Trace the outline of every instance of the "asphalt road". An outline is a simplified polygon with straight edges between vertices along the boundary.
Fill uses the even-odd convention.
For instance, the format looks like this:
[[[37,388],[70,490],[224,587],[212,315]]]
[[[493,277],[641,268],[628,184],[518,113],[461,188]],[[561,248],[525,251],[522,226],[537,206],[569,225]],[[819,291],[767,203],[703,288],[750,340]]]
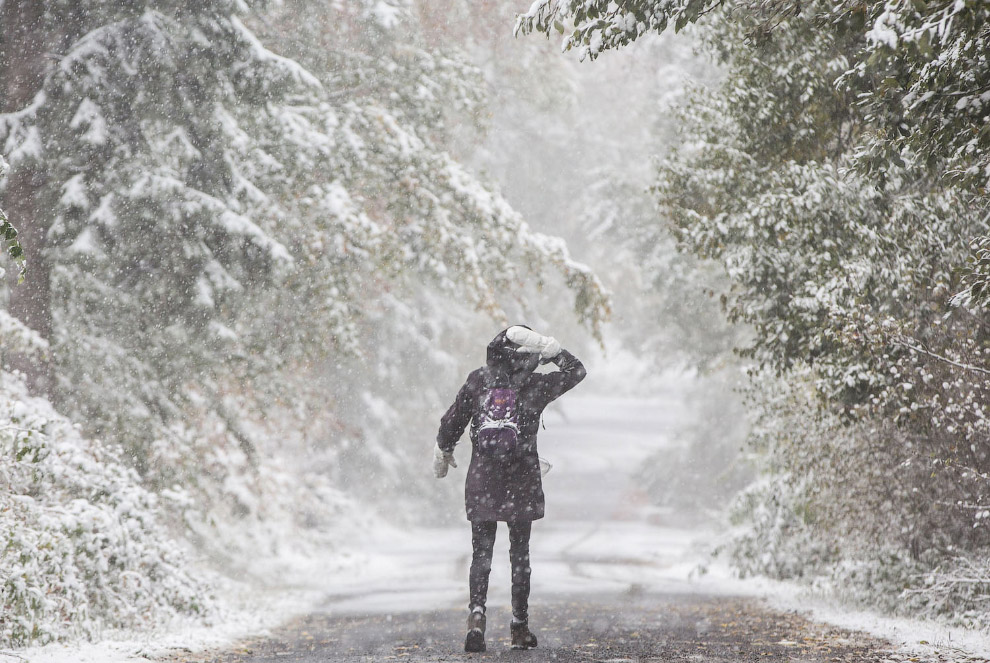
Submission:
[[[169,661],[208,663],[342,663],[400,661],[482,661],[487,660],[575,662],[686,662],[821,663],[898,662],[918,659],[893,652],[888,645],[860,633],[854,633],[810,622],[799,615],[770,611],[752,599],[695,595],[623,595],[563,598],[533,605],[531,624],[541,643],[536,650],[514,651],[509,648],[508,610],[495,608],[490,610],[486,654],[463,653],[464,610],[419,611],[390,614],[336,616],[326,613],[310,615],[290,623],[272,637],[242,642],[230,651],[196,656],[176,656]]]

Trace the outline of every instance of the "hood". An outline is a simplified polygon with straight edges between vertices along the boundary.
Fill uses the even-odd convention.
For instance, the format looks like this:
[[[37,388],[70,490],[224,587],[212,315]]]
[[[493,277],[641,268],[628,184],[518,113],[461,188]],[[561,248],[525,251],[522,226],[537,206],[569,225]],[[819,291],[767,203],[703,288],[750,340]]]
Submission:
[[[509,340],[506,335],[508,328],[499,332],[488,345],[487,350],[487,365],[494,366],[505,365],[512,357],[519,346],[515,343]]]
[[[506,338],[507,328],[498,333],[488,345],[487,350],[487,363],[488,367],[507,374],[527,374],[533,372],[539,364],[539,355],[521,355],[515,351],[521,346]],[[529,329],[526,325],[515,325]]]

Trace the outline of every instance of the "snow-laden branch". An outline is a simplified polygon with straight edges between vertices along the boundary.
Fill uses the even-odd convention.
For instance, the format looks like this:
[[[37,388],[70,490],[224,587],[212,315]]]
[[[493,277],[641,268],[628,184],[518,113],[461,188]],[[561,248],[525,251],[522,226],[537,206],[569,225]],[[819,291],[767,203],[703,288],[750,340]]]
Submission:
[[[917,341],[906,336],[900,335],[894,339],[895,343],[916,353],[925,355],[956,367],[963,369],[990,375],[990,370],[964,363],[955,361],[949,358],[931,351],[925,348]]]
[[[15,426],[11,424],[0,424],[0,431],[12,431],[20,433],[35,434],[41,434],[40,430]]]

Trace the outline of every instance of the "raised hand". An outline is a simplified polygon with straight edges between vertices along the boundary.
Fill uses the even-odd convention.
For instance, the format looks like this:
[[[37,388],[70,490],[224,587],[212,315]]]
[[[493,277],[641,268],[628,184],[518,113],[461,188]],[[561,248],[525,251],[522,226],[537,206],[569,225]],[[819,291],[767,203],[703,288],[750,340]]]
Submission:
[[[530,329],[520,326],[512,326],[506,332],[506,338],[520,346],[516,351],[523,353],[539,353],[542,360],[550,360],[557,356],[561,349],[559,342],[551,336],[544,336]]]

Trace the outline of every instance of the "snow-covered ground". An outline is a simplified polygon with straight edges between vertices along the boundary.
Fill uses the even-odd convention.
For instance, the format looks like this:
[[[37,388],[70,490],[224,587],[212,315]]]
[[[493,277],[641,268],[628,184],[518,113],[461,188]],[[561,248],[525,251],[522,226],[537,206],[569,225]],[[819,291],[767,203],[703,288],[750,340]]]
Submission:
[[[690,529],[667,526],[664,512],[650,506],[633,478],[643,459],[677,442],[672,437],[689,412],[678,381],[673,379],[661,393],[648,399],[574,392],[547,413],[540,437],[541,454],[554,465],[545,479],[547,517],[534,525],[532,542],[533,604],[545,597],[632,589],[645,592],[727,594],[765,597],[777,608],[810,611],[816,619],[880,635],[913,650],[958,648],[976,654],[990,656],[990,645],[985,636],[918,622],[842,610],[794,585],[758,580],[737,581],[726,568],[706,562],[706,551],[717,532],[711,525]],[[176,627],[172,632],[83,646],[51,646],[16,652],[33,663],[137,661],[169,651],[221,646],[240,637],[259,634],[297,614],[320,611],[336,614],[372,613],[466,607],[470,533],[467,521],[445,528],[402,530],[383,524],[354,531],[350,537],[352,549],[349,555],[300,563],[295,577],[262,589],[243,585],[228,587],[228,614],[209,627]],[[510,602],[507,536],[502,528],[497,541],[489,604],[506,606]],[[466,461],[445,480],[463,481]]]

